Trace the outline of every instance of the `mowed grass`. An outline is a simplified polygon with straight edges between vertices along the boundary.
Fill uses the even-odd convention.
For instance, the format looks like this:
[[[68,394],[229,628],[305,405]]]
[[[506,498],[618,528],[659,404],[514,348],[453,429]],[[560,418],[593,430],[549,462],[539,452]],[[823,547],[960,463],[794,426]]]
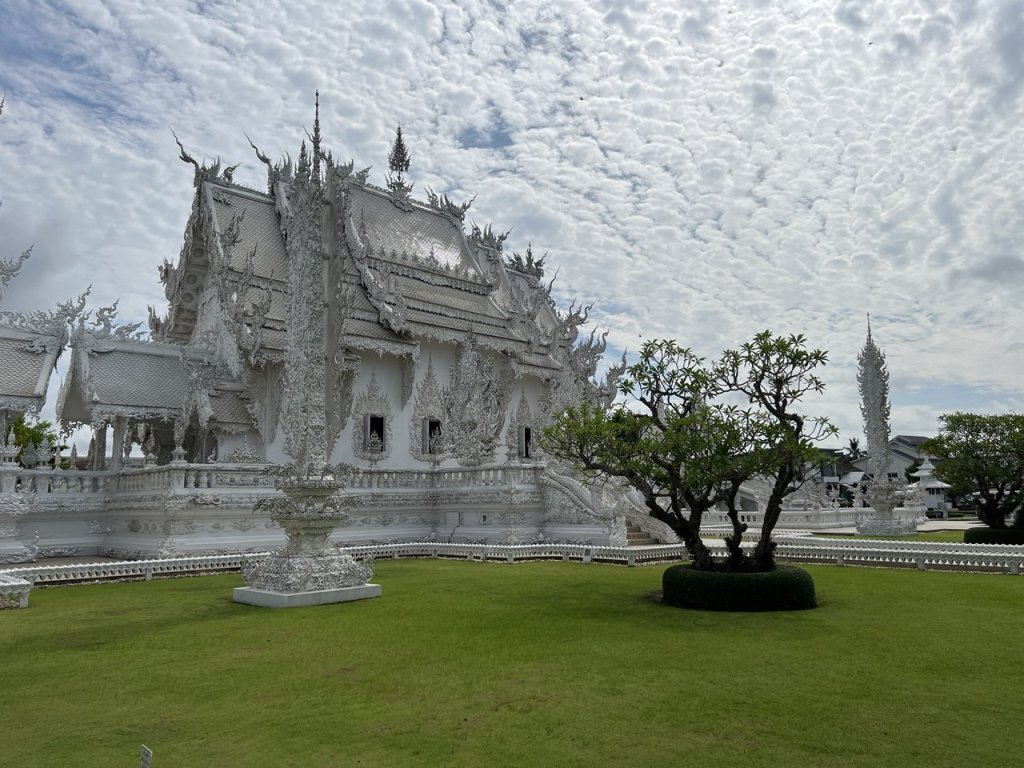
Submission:
[[[276,611],[232,603],[231,588],[242,584],[237,575],[33,590],[30,609],[0,612],[0,721],[4,731],[0,766],[137,766],[140,743],[152,748],[156,768],[255,766],[932,766],[1003,765],[1019,761],[1024,668],[1019,642],[1024,622],[1024,577],[812,566],[821,605],[814,611],[768,614],[721,614],[670,608],[656,601],[663,567],[635,568],[546,562],[513,565],[403,560],[378,562],[375,580],[385,591],[380,600]]]

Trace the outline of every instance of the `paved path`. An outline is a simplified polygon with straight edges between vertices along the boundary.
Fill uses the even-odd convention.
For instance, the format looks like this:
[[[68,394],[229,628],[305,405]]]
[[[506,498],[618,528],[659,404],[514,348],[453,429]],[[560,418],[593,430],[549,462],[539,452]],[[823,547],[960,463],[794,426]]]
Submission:
[[[931,519],[917,525],[918,532],[965,530],[969,528],[984,527],[984,524],[976,520],[963,521],[959,520],[947,520]],[[854,526],[840,528],[824,529],[815,529],[813,533],[820,534],[854,535],[858,533]],[[786,533],[784,529],[777,529],[775,533]]]

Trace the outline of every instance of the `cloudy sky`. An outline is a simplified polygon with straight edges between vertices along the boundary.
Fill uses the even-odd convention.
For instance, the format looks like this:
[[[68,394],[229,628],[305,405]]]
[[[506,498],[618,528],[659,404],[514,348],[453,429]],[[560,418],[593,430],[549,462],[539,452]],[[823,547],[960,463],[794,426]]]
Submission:
[[[156,266],[177,256],[192,197],[191,168],[178,161],[171,127],[195,156],[242,163],[235,180],[262,189],[266,179],[242,132],[273,157],[296,155],[305,130],[312,128],[314,90],[320,89],[324,140],[335,156],[373,167],[371,181],[381,184],[395,125],[401,124],[412,158],[411,181],[460,201],[477,195],[468,219],[512,231],[506,249],[548,251],[558,301],[586,300],[616,355],[650,337],[672,337],[710,357],[762,329],[805,334],[813,345],[830,350],[827,393],[808,407],[835,420],[844,440],[861,434],[855,369],[869,311],[875,338],[889,360],[894,433],[933,434],[937,415],[950,410],[1021,411],[1023,402],[1024,163],[1024,2],[955,0],[588,2],[573,0],[318,2],[311,0],[5,0],[0,27],[0,199],[0,258],[12,258],[31,243],[35,253],[4,298],[8,309],[53,304],[93,285],[94,307],[120,298],[122,319],[144,320],[147,304],[165,305]]]

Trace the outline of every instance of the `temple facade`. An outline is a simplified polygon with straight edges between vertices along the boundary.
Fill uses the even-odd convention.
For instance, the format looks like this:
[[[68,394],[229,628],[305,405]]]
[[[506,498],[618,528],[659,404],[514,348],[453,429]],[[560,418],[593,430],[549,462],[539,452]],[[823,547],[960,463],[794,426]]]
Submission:
[[[349,524],[335,534],[339,543],[435,539],[488,542],[541,540],[624,543],[627,517],[659,539],[675,538],[622,494],[593,490],[544,460],[538,433],[565,406],[585,402],[610,406],[625,360],[597,377],[605,342],[594,333],[581,335],[589,308],[555,306],[542,259],[503,250],[506,235],[465,223],[468,206],[428,190],[424,199],[416,199],[399,168],[382,188],[368,183],[368,171],[337,161],[321,147],[318,119],[308,147],[303,144],[296,161],[273,163],[253,145],[267,169],[267,189],[251,189],[233,182],[233,167],[199,165],[182,147],[180,158],[193,166],[194,197],[180,256],[158,270],[169,303],[165,312],[150,310],[149,333],[117,322],[114,307],[85,311],[85,297],[34,317],[0,314],[0,409],[6,415],[37,411],[56,357],[68,345],[71,362],[56,407],[62,426],[89,425],[94,433],[86,469],[60,469],[61,459],[19,467],[7,446],[0,467],[0,562],[58,555],[110,554],[123,557],[266,550],[283,541],[281,530],[254,510],[256,499],[274,493],[272,472],[309,439],[285,411],[297,403],[324,411],[313,423],[325,431],[323,466],[350,465],[346,490],[355,505]],[[289,312],[289,287],[299,279],[322,288],[304,312]],[[315,355],[324,377],[289,376]]]

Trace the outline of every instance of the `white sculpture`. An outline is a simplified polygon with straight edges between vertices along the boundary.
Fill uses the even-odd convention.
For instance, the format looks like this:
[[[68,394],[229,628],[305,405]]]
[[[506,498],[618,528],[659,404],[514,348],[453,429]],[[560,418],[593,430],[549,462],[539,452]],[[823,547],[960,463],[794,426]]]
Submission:
[[[868,444],[870,474],[872,478],[868,491],[868,497],[875,512],[874,516],[858,523],[858,532],[873,535],[902,534],[917,531],[913,519],[908,522],[893,514],[897,501],[897,491],[903,486],[887,477],[889,458],[889,421],[891,408],[888,395],[889,376],[884,355],[874,343],[868,318],[867,340],[858,358],[858,383],[862,399],[861,408]]]
[[[283,607],[342,602],[380,596],[381,586],[368,583],[373,571],[369,563],[357,563],[350,555],[342,553],[329,541],[330,532],[348,519],[344,498],[337,495],[342,486],[339,468],[328,467],[325,377],[325,306],[320,208],[323,189],[320,175],[319,102],[314,128],[311,164],[304,147],[290,188],[280,181],[275,191],[285,212],[290,287],[284,425],[286,449],[295,463],[282,469],[276,486],[285,496],[263,498],[256,507],[268,510],[273,520],[284,529],[289,540],[285,548],[267,559],[246,561],[242,573],[249,587],[234,590],[234,601],[264,606]]]

